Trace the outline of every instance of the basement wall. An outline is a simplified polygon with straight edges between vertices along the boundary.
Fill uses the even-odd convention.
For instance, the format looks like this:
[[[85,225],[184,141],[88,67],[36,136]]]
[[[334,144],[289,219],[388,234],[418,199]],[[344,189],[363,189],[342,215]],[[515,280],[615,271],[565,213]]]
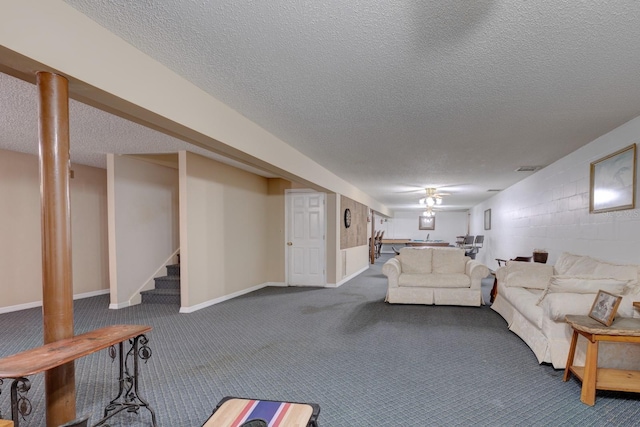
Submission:
[[[611,262],[640,264],[640,251],[637,246],[640,233],[640,209],[627,210],[594,214],[589,214],[590,163],[628,146],[633,143],[640,144],[640,117],[637,117],[586,145],[471,209],[471,234],[485,234],[484,249],[479,252],[477,258],[492,269],[498,268],[495,258],[509,259],[518,256],[531,256],[533,249],[542,248],[549,252],[548,264],[554,264],[559,255],[565,251],[577,254],[588,255]],[[484,231],[484,211],[491,208],[491,230]],[[638,184],[636,183],[636,206],[638,206]]]
[[[41,306],[42,302],[42,263],[40,189],[38,156],[29,155],[0,149],[0,269],[2,276],[0,283],[0,313]],[[72,164],[75,178],[70,180],[70,197],[71,209],[73,288],[74,298],[86,297],[108,292],[109,282],[108,269],[106,173],[104,169]]]
[[[140,291],[154,288],[153,277],[167,274],[164,266],[175,261],[172,255],[178,248],[179,242],[178,193],[178,171],[172,168],[125,156],[108,154],[110,217],[109,232],[110,236],[111,308],[120,308],[140,303]]]
[[[270,251],[283,251],[282,241],[269,241],[269,228],[281,226],[269,223],[268,207],[269,203],[269,188],[267,179],[183,150],[179,153],[180,169],[180,215],[182,219],[180,227],[181,268],[181,312],[190,312],[268,285]]]
[[[395,238],[399,239],[408,238],[414,240],[422,240],[426,239],[428,234],[430,240],[442,240],[454,245],[456,240],[456,236],[465,235],[467,232],[468,212],[437,212],[434,230],[419,230],[419,223],[418,219],[421,214],[421,211],[397,211],[392,218],[386,220],[376,217],[375,229],[385,231],[384,238],[389,239]],[[383,245],[382,252],[392,253],[391,245]],[[400,249],[398,245],[395,245],[396,249]]]

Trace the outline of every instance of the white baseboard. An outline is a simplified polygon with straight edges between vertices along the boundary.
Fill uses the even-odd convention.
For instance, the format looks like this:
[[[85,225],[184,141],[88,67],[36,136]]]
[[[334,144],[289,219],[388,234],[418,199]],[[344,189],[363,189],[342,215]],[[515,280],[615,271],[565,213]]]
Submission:
[[[328,284],[327,287],[331,287],[336,288],[340,286],[350,280],[359,275],[370,268],[369,267],[368,265],[364,267],[358,271],[344,278],[335,284]]]
[[[286,283],[284,282],[267,282],[266,281],[265,286],[280,287],[287,287]]]
[[[227,295],[197,304],[193,306],[187,307],[181,307],[179,312],[187,314],[231,299],[263,288],[269,285],[270,281],[269,283],[265,283],[249,288]]]
[[[103,289],[98,291],[93,291],[74,295],[73,298],[75,300],[87,298],[111,293],[109,289]]]
[[[131,306],[130,302],[128,301],[124,301],[126,302],[118,303],[112,303],[109,305],[109,309],[118,309],[125,308]]]
[[[42,305],[42,301],[34,301],[36,302],[31,302],[27,303],[4,307],[0,308],[0,314],[23,310],[32,308],[41,307]]]
[[[0,314],[18,311],[28,309],[39,307],[42,307],[44,301],[40,300],[41,301],[37,301],[21,304],[5,307],[0,307]],[[94,291],[78,294],[73,295],[73,300],[83,299],[100,295],[107,294],[110,292],[109,289],[102,289],[104,290]]]

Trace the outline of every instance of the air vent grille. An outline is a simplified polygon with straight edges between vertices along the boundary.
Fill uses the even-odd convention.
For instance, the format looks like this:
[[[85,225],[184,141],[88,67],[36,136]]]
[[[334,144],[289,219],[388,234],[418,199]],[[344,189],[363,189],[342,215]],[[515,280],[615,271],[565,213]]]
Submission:
[[[522,166],[518,168],[515,170],[518,172],[534,172],[542,168],[541,166]]]

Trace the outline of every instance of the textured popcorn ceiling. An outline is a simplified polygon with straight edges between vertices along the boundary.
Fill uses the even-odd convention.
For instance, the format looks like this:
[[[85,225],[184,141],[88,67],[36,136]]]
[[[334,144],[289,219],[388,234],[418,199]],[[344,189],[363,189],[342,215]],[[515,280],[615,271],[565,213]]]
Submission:
[[[504,188],[531,174],[514,171],[521,165],[547,165],[640,114],[640,0],[588,1],[565,0],[547,1],[358,1],[328,0],[310,1],[64,0],[73,7],[329,169],[392,208],[417,206],[417,188],[446,186],[445,208],[469,207],[493,194],[486,190]],[[89,111],[92,125],[78,123],[76,138],[90,150],[126,152],[125,139],[136,132],[138,143],[132,151],[179,144],[174,140],[100,112]]]
[[[187,150],[268,177],[273,175],[222,157],[211,152],[121,118],[91,107],[71,99],[69,103],[70,155],[72,162],[106,169],[106,153],[146,155],[146,154],[176,153],[181,150]],[[0,148],[4,149],[37,155],[39,146],[38,135],[38,96],[36,86],[10,76],[0,73]]]

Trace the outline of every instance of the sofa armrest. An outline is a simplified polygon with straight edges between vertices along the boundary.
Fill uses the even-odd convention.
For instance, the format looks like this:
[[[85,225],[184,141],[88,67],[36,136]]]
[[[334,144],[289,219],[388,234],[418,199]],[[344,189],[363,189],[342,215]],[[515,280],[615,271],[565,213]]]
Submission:
[[[506,281],[506,277],[508,272],[506,266],[500,266],[502,267],[497,267],[499,268],[495,270],[495,274],[496,278],[499,283],[503,283]]]
[[[388,277],[388,287],[398,287],[398,279],[401,272],[401,264],[399,260],[395,258],[391,258],[383,265],[382,270],[383,274]]]
[[[478,261],[474,260],[470,260],[466,262],[465,270],[465,274],[471,278],[471,289],[481,289],[481,280],[489,275],[489,269]]]

